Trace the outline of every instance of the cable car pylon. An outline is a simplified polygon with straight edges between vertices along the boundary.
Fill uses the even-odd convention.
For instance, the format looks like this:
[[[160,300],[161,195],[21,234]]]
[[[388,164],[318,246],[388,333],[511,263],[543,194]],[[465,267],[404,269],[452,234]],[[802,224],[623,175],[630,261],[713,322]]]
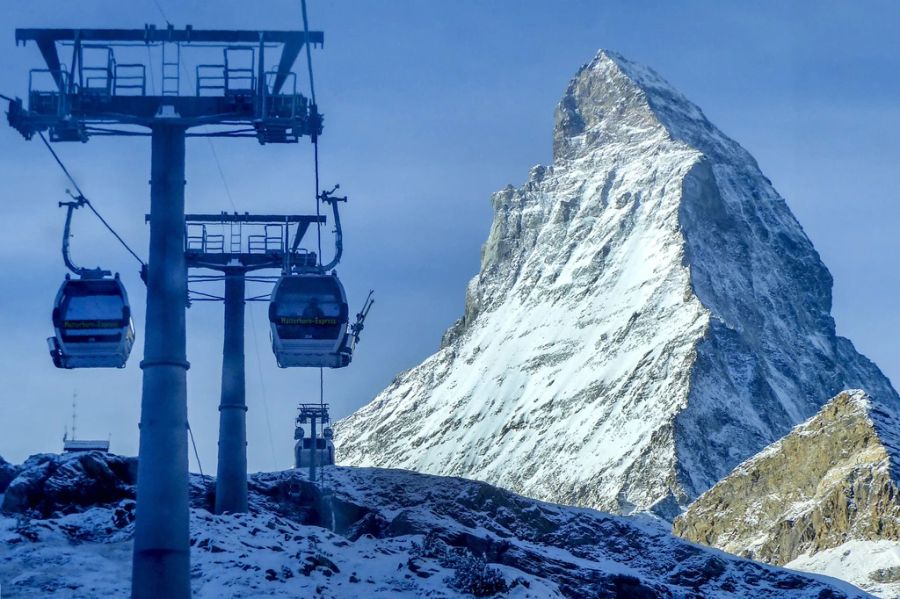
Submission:
[[[184,227],[187,232],[185,257],[188,268],[218,271],[220,276],[196,276],[188,278],[196,287],[188,290],[191,302],[224,301],[224,331],[219,426],[218,457],[215,500],[215,513],[247,513],[247,471],[245,349],[245,305],[247,301],[268,301],[268,295],[246,298],[246,282],[249,273],[269,269],[308,268],[316,263],[316,254],[287,250],[292,232],[295,239],[302,240],[310,225],[325,223],[323,216],[222,213],[220,214],[186,214]],[[196,290],[198,284],[224,280],[224,297]],[[254,276],[252,282],[268,282],[268,277]]]
[[[47,67],[31,72],[27,106],[19,97],[10,102],[7,121],[27,139],[48,130],[51,141],[87,141],[94,135],[151,137],[150,210],[150,247],[146,281],[147,293],[136,512],[133,556],[132,597],[138,599],[187,599],[190,595],[190,572],[187,414],[186,379],[189,366],[186,353],[185,308],[187,293],[187,267],[184,248],[185,189],[185,139],[189,136],[252,137],[263,143],[296,143],[301,136],[319,135],[323,119],[296,87],[291,68],[304,45],[324,43],[322,32],[178,29],[171,25],[161,30],[149,24],[141,29],[16,29],[16,43],[35,42]],[[227,60],[198,69],[195,89],[184,95],[147,93],[147,64],[121,64],[114,59],[115,48],[137,44],[153,46],[171,42],[185,46],[240,47],[249,49],[251,68],[231,68]],[[106,50],[101,64],[87,61],[84,48]],[[281,50],[274,70],[267,68],[266,54],[276,53]],[[65,68],[59,56],[60,46],[72,55]],[[163,71],[160,65],[150,65],[150,73]]]

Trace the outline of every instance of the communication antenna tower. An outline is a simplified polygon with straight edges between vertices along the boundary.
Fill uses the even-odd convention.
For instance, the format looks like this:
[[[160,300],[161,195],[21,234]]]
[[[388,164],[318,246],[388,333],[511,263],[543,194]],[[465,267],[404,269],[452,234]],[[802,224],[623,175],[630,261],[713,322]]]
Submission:
[[[77,409],[77,391],[74,391],[72,401],[72,440],[76,440],[76,431]]]

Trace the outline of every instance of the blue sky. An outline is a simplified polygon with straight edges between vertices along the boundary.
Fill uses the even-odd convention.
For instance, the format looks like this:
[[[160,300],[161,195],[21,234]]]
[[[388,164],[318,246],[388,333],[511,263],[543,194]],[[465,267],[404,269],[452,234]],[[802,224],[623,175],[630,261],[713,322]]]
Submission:
[[[480,249],[491,223],[490,194],[508,184],[521,185],[531,165],[550,162],[553,110],[570,77],[602,47],[653,67],[702,108],[711,120],[750,151],[790,205],[835,277],[834,312],[838,328],[895,381],[900,380],[897,256],[900,249],[900,205],[895,173],[900,159],[900,45],[893,27],[900,20],[900,4],[889,2],[546,2],[511,0],[457,2],[310,0],[311,28],[325,30],[326,47],[313,53],[317,95],[327,125],[321,143],[323,184],[340,183],[352,200],[345,210],[345,259],[339,269],[355,309],[372,286],[378,297],[353,366],[326,374],[326,394],[336,418],[364,405],[397,374],[434,352],[444,329],[461,314],[466,282],[477,272]],[[17,461],[36,451],[58,451],[74,390],[79,396],[79,437],[112,437],[113,451],[136,454],[144,294],[133,261],[85,214],[77,222],[73,250],[81,262],[121,271],[134,301],[139,338],[128,368],[122,371],[57,371],[44,353],[51,303],[64,272],[58,250],[64,214],[56,205],[68,185],[39,141],[26,142],[9,127],[0,127],[0,193],[5,211],[0,223],[0,267],[4,273],[0,347],[0,455]],[[147,21],[163,25],[161,10],[173,24],[209,28],[300,28],[299,0],[259,0],[251,12],[243,1],[106,0],[6,2],[0,27],[0,93],[24,96],[29,68],[41,66],[36,47],[14,47],[14,27],[142,27]],[[303,212],[313,210],[310,145],[261,147],[251,140],[188,141],[187,198],[189,211],[233,210]],[[248,315],[247,354],[249,461],[252,470],[290,466],[294,404],[318,399],[316,371],[278,370],[268,346],[264,304],[255,304]],[[95,138],[87,144],[56,145],[86,193],[143,256],[148,236],[142,219],[149,206],[149,143],[147,139]],[[199,304],[189,310],[189,412],[205,471],[215,470],[221,340],[221,305]],[[223,167],[225,184],[212,157],[214,151]]]

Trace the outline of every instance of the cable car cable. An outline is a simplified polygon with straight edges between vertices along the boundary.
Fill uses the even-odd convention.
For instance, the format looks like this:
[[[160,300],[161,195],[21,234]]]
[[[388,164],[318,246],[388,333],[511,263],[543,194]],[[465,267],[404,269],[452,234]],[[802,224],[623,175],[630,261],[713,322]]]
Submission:
[[[82,201],[94,214],[107,229],[134,258],[141,264],[142,268],[146,268],[146,264],[102,216],[84,194],[71,174],[55,151],[44,136],[42,132],[38,132],[41,139],[53,157],[73,186],[78,194],[77,200]]]
[[[318,143],[317,139],[313,142],[314,148],[314,160],[315,182],[315,198],[317,222],[317,246],[318,252],[317,257],[318,265],[322,266],[322,245],[321,224],[320,220],[321,216],[320,207],[320,201],[319,197],[320,193],[319,172]]]
[[[199,471],[202,478],[205,476],[203,472],[202,466],[192,430],[192,429],[188,421],[187,427],[193,448]]]
[[[226,196],[235,212],[239,212],[234,200],[229,186],[226,179],[214,145],[212,138],[207,137],[210,149],[226,194]]]
[[[168,18],[165,12],[160,4],[158,0],[152,0],[153,2],[156,6],[167,25],[167,26],[172,24],[171,23]]]
[[[316,120],[313,124],[313,129],[311,134],[313,146],[314,157],[315,199],[317,222],[317,263],[320,268],[323,263],[322,256],[321,213],[321,204],[322,200],[320,186],[320,175],[318,137],[318,114],[314,83],[314,77],[311,56],[311,48],[308,40],[309,32],[306,0],[301,0],[301,4],[304,28],[306,38],[306,52],[311,98],[312,103],[311,108],[314,113]],[[324,414],[324,368],[319,366],[319,382],[320,406]],[[320,485],[324,488],[324,467],[319,470]],[[299,236],[294,243],[295,247],[299,241]],[[318,443],[314,438],[311,443]]]
[[[310,85],[310,92],[313,105],[317,105],[315,92],[311,58],[311,50],[309,42],[309,31],[308,24],[306,0],[301,0],[301,4],[304,28],[307,61]]]
[[[86,205],[109,231],[134,258],[141,264],[142,268],[146,267],[147,265],[139,256],[108,223],[87,198],[84,198]]]
[[[255,319],[252,307],[248,307],[250,317],[253,340],[253,345],[256,357],[257,371],[263,404],[270,448],[272,455],[272,464],[274,469],[277,469],[277,456],[274,443],[274,437],[268,408],[264,374],[263,371],[256,330]]]
[[[323,367],[319,367],[319,375],[320,405],[321,413],[325,415],[324,392],[324,371]],[[324,459],[322,466],[319,470],[320,478],[320,485],[323,490],[325,487]],[[325,438],[325,421],[322,424],[322,437]],[[327,442],[325,445],[325,449],[327,452]],[[313,441],[317,444],[319,441]]]
[[[317,246],[318,250],[317,259],[318,265],[321,266],[322,262],[321,253],[322,255],[320,211],[320,200],[319,196],[320,192],[319,171],[318,142],[318,114],[314,83],[314,79],[311,56],[311,46],[309,42],[309,33],[306,0],[301,0],[301,5],[304,28],[306,53],[310,88],[311,104],[310,108],[314,115],[314,121],[312,124],[311,137],[314,149],[315,194],[316,212],[317,220],[316,224],[317,230]],[[297,238],[294,245],[296,246],[300,239]]]
[[[73,186],[79,195],[83,197],[84,195],[77,183],[72,176],[55,151],[49,143],[43,133],[40,130],[38,133],[41,139],[50,152],[53,157]]]

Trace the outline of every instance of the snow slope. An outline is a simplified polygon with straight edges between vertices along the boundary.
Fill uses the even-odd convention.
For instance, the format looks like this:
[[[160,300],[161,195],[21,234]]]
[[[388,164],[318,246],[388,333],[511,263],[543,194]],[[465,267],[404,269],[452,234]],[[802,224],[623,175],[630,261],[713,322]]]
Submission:
[[[556,597],[688,598],[701,597],[832,599],[869,596],[846,583],[763,565],[675,539],[657,520],[613,516],[586,509],[540,503],[479,482],[381,469],[326,468],[326,480],[333,491],[324,495],[296,471],[261,474],[250,477],[250,514],[217,516],[209,513],[211,480],[192,476],[191,554],[193,596],[200,598],[314,597],[333,598],[379,597],[392,598],[495,596],[542,599]],[[32,495],[41,506],[55,506],[48,516],[24,503],[16,503],[18,512],[0,514],[0,578],[4,598],[35,597],[74,599],[128,597],[134,502],[128,498],[92,505],[69,502],[71,497],[87,498],[78,489],[102,489],[93,479],[104,458],[99,454],[73,467],[69,456],[47,461],[34,460],[15,486],[36,490],[55,480],[47,493]],[[120,489],[134,491],[123,472]]]
[[[789,431],[842,389],[859,386],[890,402],[899,399],[886,377],[845,339],[837,336],[830,312],[832,279],[798,222],[749,154],[710,123],[698,108],[651,70],[602,50],[571,82],[556,111],[553,166],[534,166],[522,188],[509,187],[493,195],[494,221],[483,251],[480,273],[467,286],[465,315],[446,333],[439,351],[399,377],[369,404],[336,425],[338,460],[347,465],[393,467],[484,480],[536,498],[621,512],[650,509],[669,518],[747,458]]]
[[[818,573],[841,578],[879,597],[886,599],[895,599],[900,597],[900,542],[887,540],[873,541],[860,541],[856,540],[810,555],[802,555],[788,563],[786,567],[793,569]]]

